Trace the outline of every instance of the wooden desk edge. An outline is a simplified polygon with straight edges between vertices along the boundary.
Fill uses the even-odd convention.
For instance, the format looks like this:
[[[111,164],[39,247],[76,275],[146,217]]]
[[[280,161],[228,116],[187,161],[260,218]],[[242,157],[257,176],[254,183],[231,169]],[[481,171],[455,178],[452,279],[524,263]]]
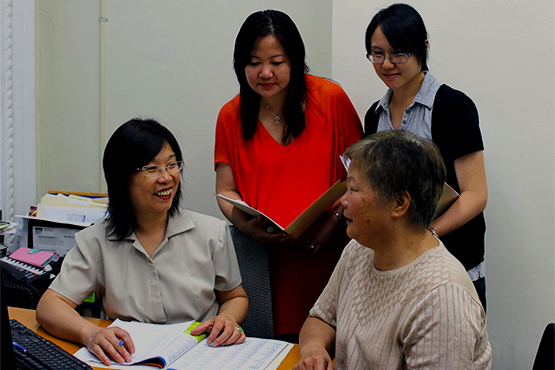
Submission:
[[[8,311],[10,319],[15,319],[41,336],[53,342],[68,352],[73,354],[82,346],[76,343],[66,341],[53,336],[46,332],[36,321],[35,310],[12,307],[8,307]],[[277,370],[290,370],[300,357],[300,347],[296,343],[289,353],[280,365]],[[112,321],[94,318],[85,318],[89,321],[92,322],[101,327],[107,327]],[[93,368],[101,370],[103,368]]]

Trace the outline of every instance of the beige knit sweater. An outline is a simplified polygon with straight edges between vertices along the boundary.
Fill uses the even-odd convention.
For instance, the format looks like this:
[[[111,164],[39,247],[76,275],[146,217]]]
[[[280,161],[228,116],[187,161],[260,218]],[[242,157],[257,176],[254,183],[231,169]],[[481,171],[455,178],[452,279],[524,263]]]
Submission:
[[[345,249],[328,284],[310,312],[311,316],[319,318],[336,328],[336,369],[491,369],[491,346],[488,340],[485,314],[473,285],[462,265],[445,248],[441,241],[439,246],[424,253],[410,264],[398,269],[387,271],[377,271],[374,266],[374,252],[353,240]]]

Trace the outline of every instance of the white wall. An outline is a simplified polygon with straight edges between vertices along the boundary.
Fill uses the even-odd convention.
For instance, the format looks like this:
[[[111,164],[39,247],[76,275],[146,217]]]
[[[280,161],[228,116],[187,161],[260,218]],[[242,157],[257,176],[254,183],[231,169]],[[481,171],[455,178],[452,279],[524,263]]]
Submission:
[[[38,166],[38,197],[50,189],[92,191],[105,191],[100,162],[105,142],[116,128],[129,119],[138,115],[156,118],[169,127],[180,142],[185,157],[184,185],[185,205],[198,211],[222,217],[214,197],[213,155],[215,124],[219,109],[239,91],[232,65],[232,55],[235,38],[244,19],[254,11],[272,8],[287,12],[297,24],[307,46],[307,61],[315,74],[331,76],[331,1],[310,0],[299,4],[296,0],[270,1],[247,0],[239,3],[220,1],[166,1],[134,0],[106,1],[105,45],[99,41],[99,22],[101,1],[39,0],[37,6]],[[102,78],[100,71],[104,62],[106,66],[105,97],[100,94]],[[106,113],[104,118],[99,107],[104,98],[106,102]],[[106,51],[105,61],[100,59],[99,51],[103,47]]]
[[[0,15],[0,113],[0,208],[3,212],[2,218],[6,220],[13,220],[13,216],[28,211],[29,205],[35,202],[36,194],[35,125],[35,20],[34,16],[35,8],[33,0],[16,1],[6,0],[1,2]],[[11,237],[6,239],[11,242]]]
[[[486,250],[488,314],[489,333],[494,353],[493,369],[530,369],[545,325],[555,320],[554,289],[554,100],[554,10],[552,1],[468,0],[464,1],[412,0],[410,4],[420,12],[428,29],[430,45],[429,69],[439,80],[465,92],[473,99],[479,109],[485,152],[489,199],[485,214],[487,225]],[[385,87],[365,57],[364,37],[366,28],[375,12],[393,2],[381,1],[340,0],[333,3],[332,77],[342,83],[362,118],[371,103],[383,96]]]
[[[494,369],[530,369],[541,333],[546,323],[554,320],[554,178],[554,50],[553,3],[549,1],[516,0],[465,1],[415,0],[410,2],[421,12],[430,33],[430,67],[435,76],[472,97],[479,109],[484,140],[490,200],[485,213],[488,227],[486,240],[489,332],[494,351]],[[238,90],[231,64],[233,41],[244,18],[253,11],[271,7],[288,12],[298,25],[308,48],[308,61],[316,74],[330,76],[342,83],[362,117],[368,106],[382,95],[385,89],[364,56],[364,31],[373,14],[389,2],[378,0],[300,1],[290,0],[225,2],[121,0],[107,2],[106,46],[107,56],[106,136],[127,119],[138,114],[155,117],[167,124],[178,137],[186,158],[185,185],[186,203],[190,208],[221,217],[211,193],[215,187],[212,166],[213,136],[217,112]],[[48,189],[99,191],[103,188],[99,163],[103,139],[100,108],[99,18],[101,1],[37,0],[37,140],[38,196]]]

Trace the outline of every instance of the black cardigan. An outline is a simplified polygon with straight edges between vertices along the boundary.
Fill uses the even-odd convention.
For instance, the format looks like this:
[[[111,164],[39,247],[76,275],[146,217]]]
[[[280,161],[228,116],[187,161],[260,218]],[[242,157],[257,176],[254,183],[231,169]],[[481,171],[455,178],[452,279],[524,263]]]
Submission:
[[[431,131],[433,140],[440,150],[447,169],[447,183],[460,193],[460,189],[454,167],[454,161],[463,156],[478,151],[484,150],[483,143],[479,126],[478,112],[472,100],[462,92],[443,84],[436,93],[432,113],[432,124]],[[461,261],[465,268],[469,270],[484,261],[485,247],[485,233],[486,227],[483,212],[464,225],[441,238],[448,250]],[[364,131],[366,136],[377,132],[380,109],[376,112],[379,100],[370,107],[365,116]]]

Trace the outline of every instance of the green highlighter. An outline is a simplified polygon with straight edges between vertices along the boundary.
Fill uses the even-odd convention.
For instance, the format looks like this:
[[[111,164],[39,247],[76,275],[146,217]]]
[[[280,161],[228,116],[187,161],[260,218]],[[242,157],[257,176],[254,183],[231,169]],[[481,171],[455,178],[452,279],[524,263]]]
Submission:
[[[207,333],[203,333],[199,335],[192,335],[191,332],[192,330],[201,324],[201,322],[197,322],[195,321],[192,325],[187,328],[184,332],[194,337],[197,341],[198,342],[202,341],[203,339],[207,337]]]

